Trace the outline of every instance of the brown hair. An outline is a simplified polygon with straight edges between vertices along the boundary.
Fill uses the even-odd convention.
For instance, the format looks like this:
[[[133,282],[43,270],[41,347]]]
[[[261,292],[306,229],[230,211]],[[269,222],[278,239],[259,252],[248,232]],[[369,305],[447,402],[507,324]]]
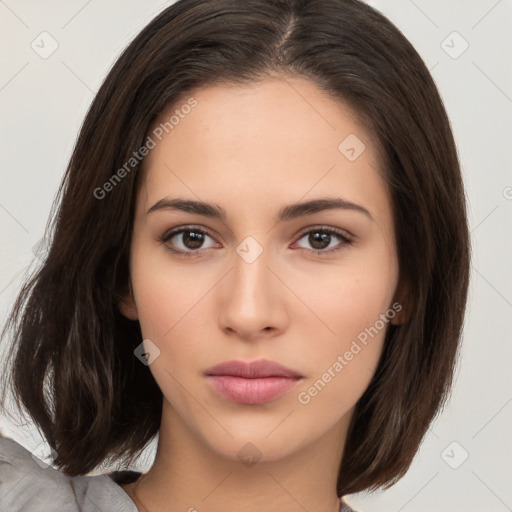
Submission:
[[[54,462],[68,476],[88,473],[108,458],[132,460],[159,431],[163,396],[147,366],[142,365],[132,353],[142,340],[139,324],[120,315],[117,304],[129,283],[128,263],[139,165],[120,180],[104,200],[93,194],[144,144],[150,127],[164,111],[193,89],[224,83],[245,84],[276,75],[308,78],[335,98],[353,107],[383,147],[382,171],[391,191],[401,286],[407,294],[408,322],[399,326],[389,325],[381,360],[373,380],[355,408],[338,478],[338,495],[390,485],[406,472],[430,423],[443,404],[451,384],[461,334],[467,294],[470,256],[464,191],[455,145],[442,101],[425,64],[400,31],[383,15],[357,0],[180,0],[163,11],[137,36],[118,59],[99,90],[86,117],[55,203],[59,205],[53,218],[48,256],[20,292],[4,332],[12,331],[14,344],[10,384],[17,402],[26,409],[58,456]]]

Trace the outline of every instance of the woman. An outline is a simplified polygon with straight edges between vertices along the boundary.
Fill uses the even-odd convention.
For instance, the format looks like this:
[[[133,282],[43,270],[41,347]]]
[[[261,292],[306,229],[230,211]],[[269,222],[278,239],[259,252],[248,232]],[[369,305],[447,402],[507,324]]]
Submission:
[[[46,260],[19,296],[6,330],[12,331],[12,389],[19,404],[27,410],[55,452],[54,468],[41,468],[22,447],[4,437],[0,444],[0,504],[10,511],[29,503],[36,510],[77,510],[239,510],[334,511],[351,509],[342,498],[347,494],[391,485],[405,474],[427,430],[449,391],[460,339],[468,286],[469,250],[463,183],[447,116],[430,74],[412,46],[385,17],[358,0],[286,1],[179,0],[156,17],[124,51],[102,85],[88,113],[64,179]],[[121,472],[84,476],[107,462],[130,462],[158,434],[157,458],[148,473]]]

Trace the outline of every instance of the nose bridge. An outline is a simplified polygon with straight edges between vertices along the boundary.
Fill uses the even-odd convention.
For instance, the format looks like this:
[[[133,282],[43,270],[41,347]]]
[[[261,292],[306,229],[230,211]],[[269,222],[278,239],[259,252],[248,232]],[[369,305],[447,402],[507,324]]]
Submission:
[[[254,237],[248,236],[236,247],[236,254],[234,262],[234,271],[231,286],[234,295],[247,306],[257,306],[256,302],[266,302],[267,296],[271,290],[272,286],[270,282],[270,273],[267,267],[269,263],[268,259],[270,251],[264,249],[263,245],[258,242]],[[259,308],[264,304],[259,303]],[[248,300],[249,304],[245,304]]]
[[[273,266],[269,259],[271,251],[267,251],[254,237],[247,237],[237,246],[233,264],[233,270],[228,280],[227,296],[223,305],[222,317],[224,325],[236,331],[245,336],[258,332],[267,327],[275,327],[275,316],[278,309],[276,291],[272,273],[266,265]]]

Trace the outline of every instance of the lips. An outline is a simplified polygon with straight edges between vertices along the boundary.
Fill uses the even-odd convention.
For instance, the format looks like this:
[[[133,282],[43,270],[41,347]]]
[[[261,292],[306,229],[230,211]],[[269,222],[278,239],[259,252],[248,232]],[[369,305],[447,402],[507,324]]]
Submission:
[[[233,402],[252,405],[261,404],[277,398],[293,388],[304,376],[275,362],[264,360],[252,361],[254,362],[230,361],[219,364],[209,369],[205,373],[208,381],[214,390],[222,397]]]
[[[234,361],[230,361],[218,364],[204,372],[208,375],[219,375],[241,377],[248,379],[275,377],[302,378],[302,375],[275,362],[264,360],[252,361],[254,362]]]

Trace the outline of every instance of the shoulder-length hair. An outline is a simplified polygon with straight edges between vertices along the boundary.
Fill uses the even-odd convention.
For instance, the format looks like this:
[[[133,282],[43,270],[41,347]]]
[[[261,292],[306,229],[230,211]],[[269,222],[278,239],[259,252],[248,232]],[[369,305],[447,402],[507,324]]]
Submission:
[[[119,57],[96,95],[83,124],[55,204],[48,254],[42,265],[21,290],[4,332],[13,333],[9,383],[19,406],[23,405],[58,456],[53,463],[69,476],[88,473],[106,460],[133,460],[159,431],[163,396],[147,366],[141,364],[132,352],[142,339],[139,324],[122,316],[117,305],[129,288],[128,264],[139,163],[113,183],[112,178],[144,143],[155,120],[194,89],[221,84],[246,84],[274,76],[307,78],[334,98],[351,106],[379,142],[383,152],[382,173],[389,187],[393,209],[401,289],[407,290],[408,320],[400,326],[389,326],[379,366],[370,385],[357,404],[347,438],[338,477],[338,495],[392,485],[406,472],[429,426],[446,399],[452,381],[463,323],[468,287],[470,253],[465,198],[457,154],[447,115],[431,75],[417,52],[398,29],[380,13],[358,0],[180,0],[166,9],[147,25]],[[111,182],[108,197],[98,192]]]

